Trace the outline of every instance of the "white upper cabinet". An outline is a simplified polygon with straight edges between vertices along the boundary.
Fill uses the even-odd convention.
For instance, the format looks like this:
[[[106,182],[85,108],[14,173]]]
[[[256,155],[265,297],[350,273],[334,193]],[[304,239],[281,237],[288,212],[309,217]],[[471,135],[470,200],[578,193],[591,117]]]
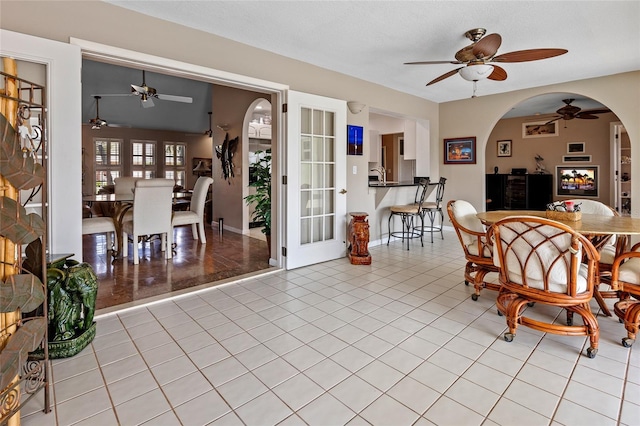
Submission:
[[[404,133],[404,160],[415,160],[416,158],[417,129],[417,125],[416,121],[412,120],[405,120]]]
[[[249,138],[266,139],[271,140],[271,124],[249,123],[248,136]]]
[[[381,137],[380,133],[376,130],[369,130],[369,162],[376,163],[380,163],[381,159]]]

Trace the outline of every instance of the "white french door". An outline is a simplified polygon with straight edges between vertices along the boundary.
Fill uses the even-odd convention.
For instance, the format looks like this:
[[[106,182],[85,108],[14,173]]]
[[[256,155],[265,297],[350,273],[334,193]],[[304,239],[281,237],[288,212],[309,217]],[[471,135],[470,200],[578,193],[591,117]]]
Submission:
[[[346,137],[346,101],[291,91],[287,91],[287,150],[286,173],[287,179],[286,190],[286,268],[291,269],[338,258],[346,255]]]
[[[78,206],[82,205],[81,134],[81,55],[80,48],[69,44],[0,29],[0,55],[36,64],[41,64],[46,67],[45,80],[48,110],[47,118],[48,150],[47,190],[48,194],[48,251],[53,254],[70,253],[75,254],[75,259],[81,260],[82,254],[81,210]],[[19,67],[18,76],[22,72]]]

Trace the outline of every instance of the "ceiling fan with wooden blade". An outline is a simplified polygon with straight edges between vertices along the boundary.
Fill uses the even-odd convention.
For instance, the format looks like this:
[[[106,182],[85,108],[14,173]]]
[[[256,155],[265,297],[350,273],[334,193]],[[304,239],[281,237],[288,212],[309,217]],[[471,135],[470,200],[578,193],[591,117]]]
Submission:
[[[548,124],[561,119],[565,120],[580,119],[596,119],[600,118],[595,114],[601,114],[611,112],[611,109],[598,109],[586,110],[584,111],[579,107],[570,104],[576,100],[574,99],[564,99],[562,101],[566,104],[555,112],[560,115],[552,119],[545,124]]]
[[[437,83],[457,73],[466,80],[476,82],[483,79],[488,79],[496,81],[502,81],[507,79],[507,72],[495,63],[509,63],[535,61],[562,55],[569,51],[565,49],[549,48],[534,49],[515,51],[495,56],[502,42],[501,36],[495,33],[484,36],[487,30],[481,27],[467,31],[464,35],[474,43],[456,52],[454,61],[428,61],[406,62],[405,65],[455,64],[465,65],[448,72],[430,81],[427,86]]]
[[[141,85],[131,84],[131,93],[127,94],[102,94],[98,96],[140,96],[141,106],[145,108],[149,108],[155,105],[153,101],[154,97],[155,99],[186,103],[192,103],[193,99],[190,97],[157,93],[157,89],[146,85],[145,72],[144,69],[142,72],[143,76]]]

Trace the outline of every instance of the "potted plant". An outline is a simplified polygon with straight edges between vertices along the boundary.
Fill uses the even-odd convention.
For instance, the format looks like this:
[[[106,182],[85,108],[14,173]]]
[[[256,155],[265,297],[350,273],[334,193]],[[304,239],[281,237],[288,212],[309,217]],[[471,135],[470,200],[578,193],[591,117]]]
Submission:
[[[246,204],[253,205],[254,209],[252,216],[253,220],[263,224],[262,232],[267,236],[267,244],[270,252],[271,217],[271,149],[264,151],[256,151],[255,154],[258,160],[251,166],[249,186],[255,188],[255,193],[245,197]]]

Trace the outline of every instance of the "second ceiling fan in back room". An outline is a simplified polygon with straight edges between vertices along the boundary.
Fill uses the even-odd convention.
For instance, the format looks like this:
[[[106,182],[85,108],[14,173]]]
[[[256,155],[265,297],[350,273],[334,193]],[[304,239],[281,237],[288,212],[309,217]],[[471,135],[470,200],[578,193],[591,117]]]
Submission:
[[[152,98],[162,100],[186,103],[192,103],[193,99],[190,97],[157,93],[157,89],[146,85],[145,72],[143,69],[142,74],[142,81],[141,85],[131,84],[131,93],[123,94],[108,94],[92,95],[95,96],[100,96],[104,97],[111,96],[140,96],[141,106],[145,108],[153,107],[155,105]]]
[[[570,104],[576,100],[574,99],[564,99],[562,100],[566,105],[556,111],[559,116],[552,119],[545,124],[549,124],[553,122],[561,119],[566,121],[574,119],[596,119],[600,118],[595,114],[601,114],[611,112],[611,110],[605,108],[601,109],[583,110],[579,107]]]
[[[406,62],[405,65],[457,64],[464,64],[464,66],[454,69],[430,81],[427,86],[437,83],[457,73],[464,79],[474,83],[473,97],[475,98],[476,82],[483,79],[502,81],[507,79],[507,72],[495,63],[511,63],[541,60],[565,54],[569,50],[556,48],[542,48],[514,51],[495,56],[502,42],[502,37],[496,33],[490,34],[485,37],[486,29],[482,28],[476,28],[466,32],[464,36],[471,40],[472,44],[461,49],[456,53],[454,61],[428,61]]]

